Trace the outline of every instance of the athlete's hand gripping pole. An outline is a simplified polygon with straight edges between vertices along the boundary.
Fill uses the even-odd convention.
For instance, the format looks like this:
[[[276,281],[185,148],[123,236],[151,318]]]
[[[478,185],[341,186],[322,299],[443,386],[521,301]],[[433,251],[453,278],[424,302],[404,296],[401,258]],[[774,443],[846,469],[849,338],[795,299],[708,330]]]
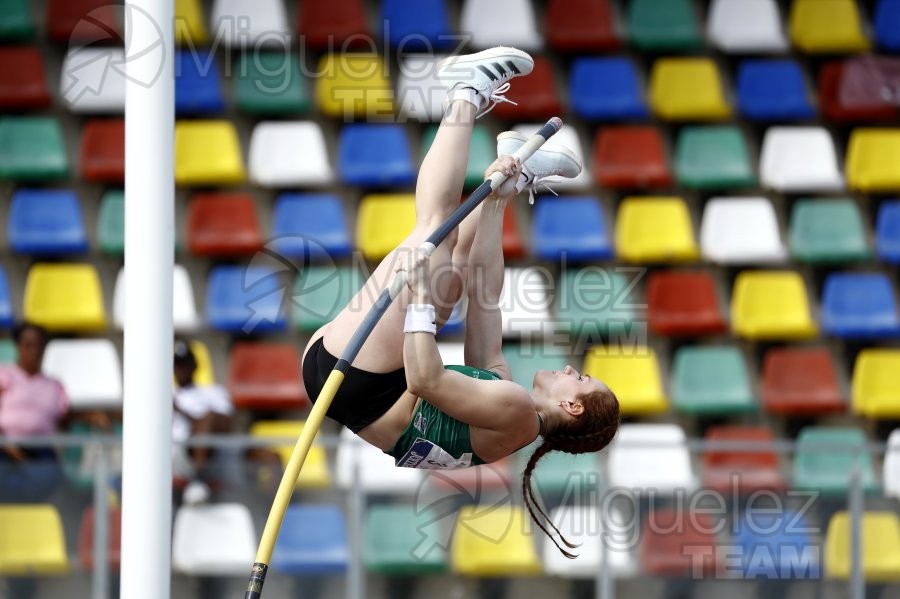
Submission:
[[[383,291],[345,348],[325,383],[308,417],[291,455],[276,493],[260,542],[244,599],[259,599],[278,534],[295,485],[308,452],[329,407],[349,367],[375,326],[392,302],[407,284],[407,273],[401,270],[393,279],[388,289]],[[433,251],[475,208],[507,179],[507,174],[494,172],[419,247],[429,256]],[[514,157],[523,163],[563,126],[560,118],[554,116],[534,135],[515,152]]]

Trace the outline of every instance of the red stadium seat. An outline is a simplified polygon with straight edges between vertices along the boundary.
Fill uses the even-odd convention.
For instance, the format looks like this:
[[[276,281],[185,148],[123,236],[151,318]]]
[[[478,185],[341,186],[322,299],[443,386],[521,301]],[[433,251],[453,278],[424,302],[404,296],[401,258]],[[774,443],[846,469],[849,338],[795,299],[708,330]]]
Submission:
[[[898,115],[898,108],[889,104],[869,106],[849,106],[841,102],[841,88],[846,62],[830,62],[822,65],[819,74],[818,82],[819,100],[823,115],[830,120],[846,122],[851,121],[867,121],[890,120],[895,119]]]
[[[786,483],[779,470],[777,454],[773,451],[758,452],[743,450],[709,450],[704,457],[703,486],[724,494],[731,494],[736,490],[741,496],[762,490],[769,490],[777,493],[786,489]],[[765,427],[719,426],[710,428],[706,435],[706,441],[723,441],[757,443],[770,446],[774,439],[772,431]]]
[[[719,307],[714,281],[708,273],[700,271],[663,271],[653,273],[648,277],[647,290],[649,327],[655,334],[679,336],[708,335],[725,332],[727,326]]]
[[[512,259],[524,257],[525,253],[525,249],[521,239],[513,205],[511,202],[505,210],[504,217],[502,239],[502,245],[504,257]]]
[[[362,0],[329,0],[322,2],[313,1],[301,2],[298,12],[298,31],[307,48],[315,50],[324,50],[339,52],[346,47],[347,49],[372,47],[366,41],[372,39],[364,6]]]
[[[238,193],[216,193],[208,192],[195,194],[189,203],[187,222],[187,240],[190,251],[197,255],[212,257],[236,256],[252,254],[260,249],[262,241],[254,199],[250,195]]]
[[[308,398],[302,380],[300,370],[300,355],[295,345],[288,343],[273,343],[239,342],[232,347],[229,359],[228,388],[235,406],[241,408],[265,410],[283,410],[300,409],[308,406]]]
[[[560,51],[570,52],[588,52],[608,50],[618,48],[621,43],[615,30],[614,16],[609,0],[550,0],[545,17],[545,36],[549,46]]]
[[[48,0],[46,11],[46,24],[49,37],[55,41],[65,43],[71,42],[91,44],[95,43],[114,44],[122,44],[122,38],[117,6],[107,0]]]
[[[110,183],[123,183],[125,175],[125,124],[124,119],[98,119],[88,121],[83,130],[80,150],[81,174],[84,179],[90,181]]]
[[[770,349],[764,356],[761,388],[762,402],[764,409],[771,413],[796,416],[814,416],[845,411],[847,406],[840,388],[830,352],[824,348],[799,347]]]
[[[644,519],[642,533],[641,553],[644,569],[648,574],[663,576],[684,577],[693,577],[698,574],[709,575],[714,573],[717,565],[716,555],[717,551],[715,534],[717,522],[706,513],[692,513],[687,511],[666,508],[651,510]]]
[[[89,506],[83,513],[78,539],[78,549],[79,559],[84,569],[89,571],[93,569],[93,539],[95,524],[94,510]],[[108,518],[107,550],[109,568],[113,570],[118,570],[120,563],[121,529],[121,508],[109,506],[107,514]]]
[[[668,187],[672,185],[672,174],[669,167],[663,140],[658,128],[650,126],[619,126],[602,128],[595,137],[594,152],[595,173],[598,184],[612,188],[645,188]]]
[[[518,79],[507,95],[508,99],[518,104],[498,103],[493,110],[494,117],[518,121],[540,120],[559,115],[563,110],[556,83],[553,68],[548,59],[544,57],[535,57],[534,71],[528,76]]]
[[[36,48],[23,46],[0,47],[0,110],[12,110],[36,108],[45,108],[51,106],[51,99],[47,89],[43,62],[40,54]]]

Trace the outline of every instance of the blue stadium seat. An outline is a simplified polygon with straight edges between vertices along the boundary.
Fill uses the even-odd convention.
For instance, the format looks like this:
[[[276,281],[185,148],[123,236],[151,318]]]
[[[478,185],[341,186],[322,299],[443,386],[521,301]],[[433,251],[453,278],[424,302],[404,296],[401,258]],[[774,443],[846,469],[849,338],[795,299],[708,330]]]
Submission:
[[[210,271],[206,295],[206,312],[208,324],[214,329],[226,332],[247,334],[277,330],[284,330],[286,325],[286,304],[284,295],[290,291],[289,273],[279,273],[267,267],[255,266],[248,267],[224,265],[215,267]]]
[[[366,187],[394,187],[410,185],[415,182],[416,174],[411,158],[411,153],[406,133],[401,125],[375,124],[348,124],[341,129],[339,143],[339,168],[341,178],[345,184]]]
[[[14,323],[11,301],[11,297],[5,269],[0,266],[0,328],[11,328]]]
[[[221,112],[225,107],[221,86],[221,78],[214,54],[212,55],[206,50],[178,50],[175,55],[175,110],[180,115],[191,114],[214,113]]]
[[[820,555],[820,545],[810,535],[811,529],[803,514],[788,510],[774,515],[767,510],[746,510],[738,525],[733,539],[739,548],[740,569],[746,579],[778,580],[783,579],[819,579],[821,570]]]
[[[894,52],[900,51],[900,0],[880,0],[874,12],[874,34],[876,43],[884,49]]]
[[[385,26],[384,34],[391,49],[399,48],[406,52],[429,52],[433,50],[450,49],[454,43],[444,0],[382,0],[381,19]]]
[[[793,60],[776,59],[778,60],[744,60],[739,67],[737,77],[737,92],[739,108],[743,115],[751,120],[768,121],[802,120],[814,118],[814,111],[808,99],[803,73],[800,66]]]
[[[900,332],[900,319],[898,315],[896,298],[890,281],[884,274],[878,273],[832,273],[826,279],[824,285],[821,312],[823,331],[842,338],[883,338],[897,336]]]
[[[311,194],[288,193],[278,196],[274,207],[272,230],[275,251],[287,257],[315,260],[348,256],[351,251],[351,242],[340,198],[330,194]]]
[[[882,203],[879,208],[876,227],[876,250],[880,260],[893,264],[900,264],[900,200],[890,200]]]
[[[294,575],[313,575],[340,574],[346,571],[349,559],[349,553],[345,520],[340,508],[336,505],[299,505],[295,504],[288,507],[272,556],[272,568],[277,571]]]
[[[634,64],[628,58],[578,58],[573,63],[570,81],[570,100],[573,112],[585,118],[601,120],[620,120],[643,119],[648,116],[648,109]]]
[[[8,241],[12,250],[17,252],[38,255],[49,255],[82,253],[87,251],[88,245],[79,201],[74,191],[62,189],[23,189],[15,192],[12,198],[9,214],[7,229]]]
[[[611,258],[613,254],[612,244],[599,200],[593,197],[563,197],[557,198],[543,197],[537,203],[533,220],[532,240],[534,255],[545,260],[557,260],[564,256],[568,259],[580,261],[594,260]]]

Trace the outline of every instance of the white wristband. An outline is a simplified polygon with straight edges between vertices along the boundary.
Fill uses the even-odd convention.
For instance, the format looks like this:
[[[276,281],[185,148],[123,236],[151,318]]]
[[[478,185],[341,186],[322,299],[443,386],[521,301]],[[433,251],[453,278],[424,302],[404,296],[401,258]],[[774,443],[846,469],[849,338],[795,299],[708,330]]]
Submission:
[[[433,305],[429,304],[409,304],[407,308],[407,313],[405,321],[404,333],[412,333],[423,332],[432,334],[436,334],[435,315],[435,309]]]

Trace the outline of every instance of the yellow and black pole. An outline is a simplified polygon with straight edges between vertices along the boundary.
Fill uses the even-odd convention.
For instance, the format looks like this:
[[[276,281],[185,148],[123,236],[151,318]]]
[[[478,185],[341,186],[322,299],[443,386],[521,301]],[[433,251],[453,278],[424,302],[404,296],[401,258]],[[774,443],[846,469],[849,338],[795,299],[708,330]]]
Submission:
[[[370,334],[387,309],[406,284],[406,273],[400,272],[394,278],[389,288],[383,291],[345,348],[320,393],[296,443],[275,496],[260,542],[244,599],[259,599],[280,528],[294,488],[307,454],[329,407],[342,382],[346,372]],[[428,255],[486,198],[506,180],[507,175],[497,172],[485,181],[423,243],[421,247]],[[563,126],[560,118],[554,116],[513,155],[523,163]]]

